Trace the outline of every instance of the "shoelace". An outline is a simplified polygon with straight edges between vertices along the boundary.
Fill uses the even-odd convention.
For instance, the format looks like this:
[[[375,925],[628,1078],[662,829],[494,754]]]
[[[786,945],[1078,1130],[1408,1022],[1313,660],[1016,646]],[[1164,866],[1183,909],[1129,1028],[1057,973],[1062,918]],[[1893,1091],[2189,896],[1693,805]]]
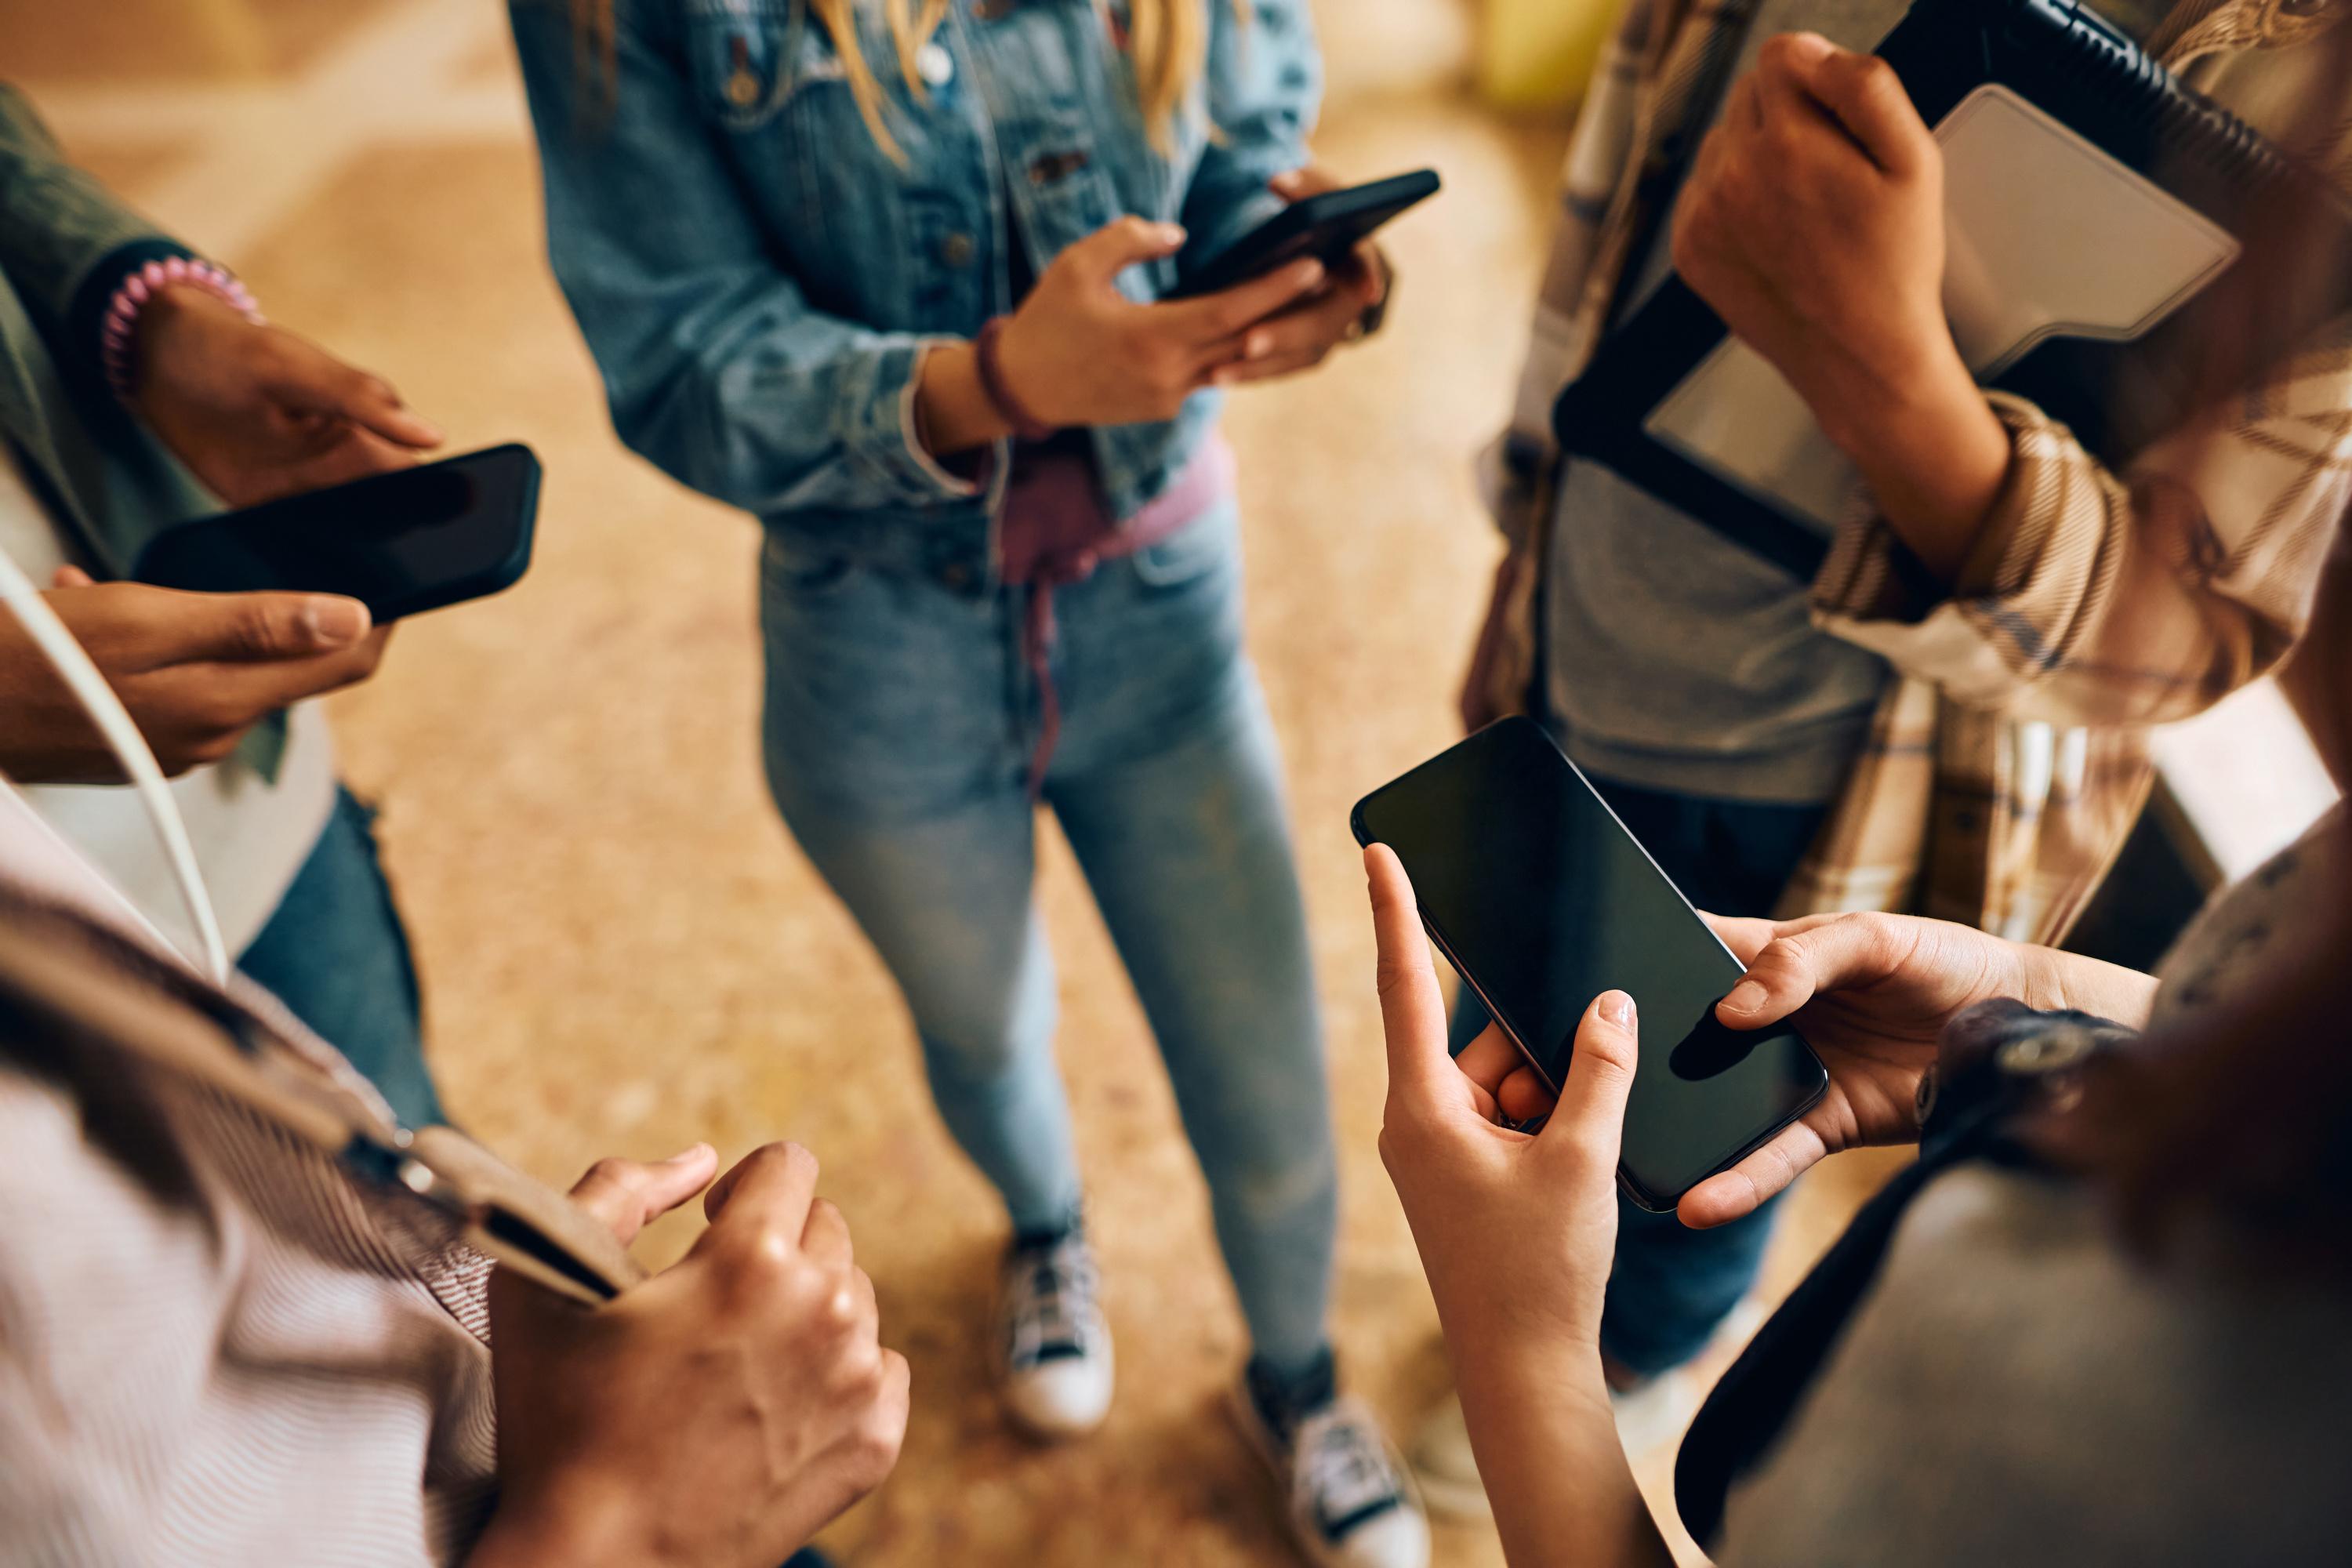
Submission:
[[[1009,1360],[1015,1369],[1033,1366],[1044,1361],[1087,1354],[1097,1316],[1095,1305],[1099,1278],[1089,1248],[1077,1237],[1067,1238],[1016,1255],[1008,1272]]]
[[[1402,1502],[1402,1481],[1388,1460],[1385,1446],[1376,1429],[1358,1412],[1341,1409],[1313,1416],[1302,1425],[1297,1440],[1301,1479],[1326,1534],[1335,1537],[1363,1519]]]

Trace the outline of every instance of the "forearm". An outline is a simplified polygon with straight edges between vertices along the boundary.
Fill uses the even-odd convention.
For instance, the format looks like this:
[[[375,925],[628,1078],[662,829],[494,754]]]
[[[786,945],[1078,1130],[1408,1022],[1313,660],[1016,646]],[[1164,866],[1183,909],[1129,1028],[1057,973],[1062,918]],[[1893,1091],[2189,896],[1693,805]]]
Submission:
[[[1457,1385],[1474,1450],[1509,1564],[1520,1568],[1666,1568],[1675,1561],[1636,1485],[1618,1435],[1598,1352],[1593,1347],[1528,1347],[1449,1333]]]
[[[2049,947],[2021,947],[2022,996],[2031,1005],[2046,1010],[2069,1009],[2100,1016],[2134,1028],[2147,1026],[2159,984],[2153,975],[2116,964]]]
[[[1859,364],[1832,364],[1803,388],[1825,432],[1859,468],[1878,511],[1897,537],[1942,584],[1957,582],[2009,479],[2012,441],[1948,339],[1925,344],[1906,361],[1910,368],[1890,376]]]

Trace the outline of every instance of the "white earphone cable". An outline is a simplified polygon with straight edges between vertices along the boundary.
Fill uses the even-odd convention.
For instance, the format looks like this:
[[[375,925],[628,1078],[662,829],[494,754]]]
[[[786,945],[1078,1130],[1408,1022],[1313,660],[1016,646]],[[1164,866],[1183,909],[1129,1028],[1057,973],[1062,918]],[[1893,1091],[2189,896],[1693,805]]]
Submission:
[[[215,982],[225,981],[230,969],[226,950],[186,828],[162,769],[125,708],[89,657],[16,563],[0,549],[0,595],[99,730],[141,799],[167,858],[202,948],[201,967]]]

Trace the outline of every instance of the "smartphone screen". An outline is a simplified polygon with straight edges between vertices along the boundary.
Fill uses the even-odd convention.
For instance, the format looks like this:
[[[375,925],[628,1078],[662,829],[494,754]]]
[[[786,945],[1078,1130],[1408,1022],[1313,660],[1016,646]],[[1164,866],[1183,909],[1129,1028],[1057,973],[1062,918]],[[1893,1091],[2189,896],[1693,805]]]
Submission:
[[[1353,815],[1358,839],[1389,845],[1410,875],[1431,937],[1550,1084],[1562,1082],[1578,1023],[1595,996],[1614,987],[1633,995],[1638,1009],[1641,1058],[1629,1101],[1620,1168],[1627,1191],[1646,1208],[1669,1209],[1689,1187],[1731,1163],[1800,1115],[1826,1088],[1826,1071],[1793,1030],[1733,1031],[1716,1020],[1714,1007],[1744,971],[1538,723],[1519,718],[1493,725],[1362,800]]]
[[[379,623],[498,591],[518,580],[528,561],[541,470],[530,448],[511,444],[183,523],[157,536],[141,555],[133,575],[156,585],[207,592],[289,591],[341,594],[365,601]]]

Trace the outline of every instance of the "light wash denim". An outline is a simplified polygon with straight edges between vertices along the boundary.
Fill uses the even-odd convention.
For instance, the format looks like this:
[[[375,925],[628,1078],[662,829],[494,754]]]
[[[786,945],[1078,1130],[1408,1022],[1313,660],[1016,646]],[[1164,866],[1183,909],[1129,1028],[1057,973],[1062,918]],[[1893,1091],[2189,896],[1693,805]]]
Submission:
[[[1305,0],[1253,0],[1246,26],[1213,0],[1209,67],[1159,150],[1139,123],[1130,66],[1109,44],[1094,0],[951,5],[932,45],[920,101],[902,79],[877,6],[860,5],[903,164],[877,144],[856,110],[839,59],[804,0],[615,0],[614,79],[600,88],[593,49],[576,45],[564,0],[514,0],[509,13],[541,151],[551,259],[604,376],[614,425],[625,444],[692,488],[761,515],[773,532],[874,565],[974,584],[994,573],[994,485],[969,482],[929,457],[912,426],[915,372],[928,344],[973,336],[990,317],[1009,310],[1013,226],[1039,268],[1072,243],[1126,214],[1184,224],[1191,239],[1180,257],[1128,269],[1119,285],[1139,300],[1164,294],[1181,274],[1280,208],[1266,181],[1304,163],[1321,78]],[[1218,397],[1203,391],[1172,421],[1094,430],[1096,464],[1113,516],[1129,518],[1178,475],[1215,421]]]
[[[1307,1365],[1322,1344],[1336,1223],[1336,1176],[1308,944],[1270,724],[1242,643],[1235,513],[1228,502],[1167,540],[1056,594],[1062,731],[1043,788],[1090,886],[1155,1034],[1210,1191],[1216,1230],[1259,1354],[1284,1372]],[[772,794],[794,836],[879,950],[910,1004],[937,1103],[957,1140],[1003,1193],[1017,1228],[1044,1229],[1067,1219],[1081,1197],[1067,1105],[1054,1054],[1057,986],[1033,897],[1034,807],[1028,792],[1038,692],[1020,653],[1021,595],[957,595],[927,580],[804,554],[772,538],[763,565],[766,757]]]
[[[572,36],[562,0],[516,0],[509,11],[542,154],[551,261],[602,373],[622,439],[683,482],[762,518],[767,761],[772,792],[796,837],[874,941],[910,1004],[942,1116],[1025,1229],[1065,1221],[1080,1199],[1066,1105],[1053,1056],[1055,983],[1032,900],[1034,815],[1027,774],[1041,709],[1019,642],[1026,592],[1003,584],[995,530],[1009,447],[972,479],[933,460],[914,429],[914,387],[922,353],[1009,310],[1015,245],[1039,268],[1069,245],[1126,214],[1184,225],[1185,252],[1123,273],[1118,286],[1144,301],[1279,208],[1267,180],[1303,163],[1321,80],[1305,0],[1254,0],[1246,26],[1216,0],[1205,74],[1158,148],[1138,121],[1132,73],[1092,0],[954,5],[919,61],[920,93],[903,81],[875,7],[860,6],[902,162],[875,142],[823,26],[795,0],[617,0],[611,81]],[[1336,1177],[1306,931],[1266,714],[1241,646],[1236,520],[1227,501],[1175,535],[1055,594],[1061,735],[1043,794],[1073,844],[1154,1029],[1209,1185],[1217,1231],[1259,1353],[1279,1372],[1305,1369],[1322,1349],[1335,1228]],[[1217,397],[1198,394],[1174,421],[1092,430],[1094,464],[1111,515],[1128,519],[1179,476],[1214,426]]]
[[[408,936],[382,865],[373,829],[374,811],[340,787],[334,811],[277,910],[238,958],[237,968],[272,993],[319,1036],[336,1047],[381,1091],[404,1125],[416,1127],[442,1121],[444,1112],[423,1052],[421,1000]]]

